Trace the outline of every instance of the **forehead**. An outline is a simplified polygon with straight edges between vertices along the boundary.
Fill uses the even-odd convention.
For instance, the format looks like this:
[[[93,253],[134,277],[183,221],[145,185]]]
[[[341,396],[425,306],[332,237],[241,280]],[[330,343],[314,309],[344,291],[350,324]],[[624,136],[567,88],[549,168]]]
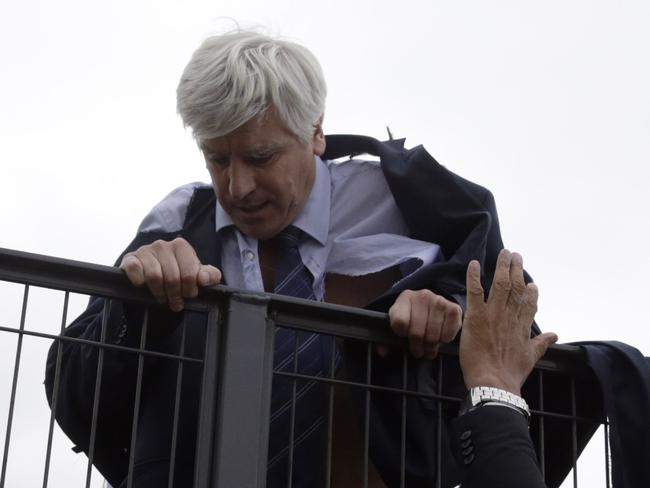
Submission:
[[[277,117],[272,111],[267,111],[255,117],[236,129],[226,135],[210,139],[205,139],[200,141],[201,151],[215,153],[248,152],[263,149],[281,147],[291,143],[296,138]]]

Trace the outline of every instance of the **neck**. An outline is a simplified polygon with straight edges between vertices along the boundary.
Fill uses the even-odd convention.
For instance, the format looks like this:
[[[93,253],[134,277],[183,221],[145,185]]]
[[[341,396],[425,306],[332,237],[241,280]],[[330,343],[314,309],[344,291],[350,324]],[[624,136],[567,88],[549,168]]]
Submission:
[[[271,240],[266,240],[264,241],[258,241],[258,249],[260,261],[260,266],[264,288],[265,292],[273,292],[275,281],[275,271],[277,267],[278,257],[278,252],[277,245]]]

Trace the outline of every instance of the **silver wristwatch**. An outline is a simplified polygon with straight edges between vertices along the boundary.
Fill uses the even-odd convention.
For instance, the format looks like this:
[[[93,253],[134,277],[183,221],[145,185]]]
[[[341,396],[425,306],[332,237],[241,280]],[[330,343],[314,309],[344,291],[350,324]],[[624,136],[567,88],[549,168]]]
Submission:
[[[459,416],[486,405],[497,405],[511,408],[519,412],[529,421],[530,415],[529,407],[523,398],[505,390],[493,387],[482,386],[471,387],[465,400],[460,406]]]

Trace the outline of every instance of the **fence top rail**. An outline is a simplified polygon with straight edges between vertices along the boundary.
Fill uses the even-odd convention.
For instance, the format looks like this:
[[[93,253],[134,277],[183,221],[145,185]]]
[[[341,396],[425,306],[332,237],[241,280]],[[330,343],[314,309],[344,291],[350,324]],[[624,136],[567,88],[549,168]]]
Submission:
[[[248,299],[267,304],[269,314],[277,323],[349,337],[383,342],[403,346],[405,341],[391,333],[388,324],[388,315],[385,313],[267,293],[253,292],[221,285],[203,289],[197,298],[187,302],[186,309],[197,311],[206,311],[215,306],[225,304],[235,293],[241,299]],[[82,294],[103,296],[116,299],[137,301],[148,304],[157,304],[146,289],[134,287],[119,268],[15,250],[0,247],[0,280]],[[577,372],[585,367],[584,353],[579,346],[557,344],[551,346],[536,367],[548,370]],[[457,344],[442,346],[441,353],[457,355]]]

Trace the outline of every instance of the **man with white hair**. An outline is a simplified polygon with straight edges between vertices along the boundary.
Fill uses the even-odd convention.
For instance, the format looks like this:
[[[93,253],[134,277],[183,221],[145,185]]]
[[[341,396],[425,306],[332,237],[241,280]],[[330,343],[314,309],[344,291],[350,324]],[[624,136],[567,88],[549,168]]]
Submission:
[[[149,347],[164,352],[176,352],[180,343],[179,316],[186,300],[196,297],[200,288],[222,283],[235,287],[388,311],[393,332],[409,339],[411,352],[423,370],[436,355],[439,344],[451,341],[460,330],[464,292],[464,271],[470,259],[477,258],[484,267],[486,284],[490,284],[498,250],[503,248],[490,192],[449,173],[420,148],[407,152],[398,140],[385,144],[369,138],[350,136],[325,138],[323,128],[326,85],[317,59],[303,46],[251,32],[236,32],[209,38],[196,50],[184,71],[177,90],[178,110],[186,127],[190,127],[203,155],[213,185],[189,184],[174,190],[145,217],[134,240],[117,262],[134,285],[147,287],[164,308],[151,313]],[[323,441],[326,391],[314,381],[299,390],[295,434],[289,439],[287,404],[291,399],[289,388],[275,381],[273,385],[267,486],[287,486],[288,444],[294,443],[292,487],[319,487],[323,479]],[[146,370],[135,457],[134,487],[167,486],[175,371],[161,363]],[[103,460],[101,470],[113,485],[125,484],[124,462],[114,459],[129,446],[136,360],[109,351],[104,356],[104,376],[112,394],[101,399],[96,455]],[[86,450],[87,434],[80,426],[91,414],[97,349],[65,343],[58,418],[65,431]],[[293,343],[297,341],[299,373],[318,375],[328,372],[334,341],[321,335],[283,331],[276,334],[274,366],[280,370],[293,365]],[[199,381],[185,374],[174,476],[175,486],[190,486],[193,474]],[[436,417],[418,406],[407,434],[414,451],[422,447],[421,462],[406,463],[407,486],[429,486],[435,475],[435,466],[429,466],[432,428],[417,424],[417,415]],[[144,310],[131,303],[112,303],[108,319],[108,341],[138,346]],[[399,447],[382,443],[371,447],[371,456],[379,472],[371,471],[370,486],[394,485],[400,462],[393,458]],[[66,330],[66,336],[97,339],[107,301],[94,297],[85,313]],[[380,405],[371,427],[390,436],[394,429],[384,407]],[[339,164],[330,161],[338,156],[375,151],[382,163],[352,160]],[[396,366],[389,353],[381,350],[377,370],[390,371]],[[188,328],[188,353],[203,342],[198,328]],[[51,397],[57,347],[52,348],[48,363],[48,393]],[[350,351],[350,368],[354,376],[354,353]],[[353,479],[337,486],[358,486]]]

